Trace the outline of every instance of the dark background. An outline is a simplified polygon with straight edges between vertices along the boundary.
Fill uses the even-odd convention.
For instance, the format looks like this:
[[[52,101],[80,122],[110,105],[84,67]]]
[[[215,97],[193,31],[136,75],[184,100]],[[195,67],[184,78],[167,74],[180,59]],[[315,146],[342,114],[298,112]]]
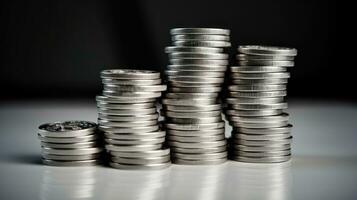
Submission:
[[[352,79],[349,79],[350,74],[342,70],[344,66],[337,66],[336,43],[336,1],[312,1],[290,0],[262,1],[256,0],[242,1],[238,0],[226,1],[170,1],[166,0],[140,1],[24,1],[1,1],[1,67],[0,71],[1,99],[6,99],[87,97],[92,98],[102,90],[99,73],[102,69],[113,68],[139,68],[163,71],[167,63],[167,56],[164,52],[164,47],[170,44],[169,28],[178,27],[219,27],[231,29],[231,41],[233,46],[229,51],[232,59],[236,53],[236,46],[244,44],[261,44],[294,47],[299,49],[295,67],[290,70],[292,77],[289,83],[289,96],[331,99],[354,99]]]

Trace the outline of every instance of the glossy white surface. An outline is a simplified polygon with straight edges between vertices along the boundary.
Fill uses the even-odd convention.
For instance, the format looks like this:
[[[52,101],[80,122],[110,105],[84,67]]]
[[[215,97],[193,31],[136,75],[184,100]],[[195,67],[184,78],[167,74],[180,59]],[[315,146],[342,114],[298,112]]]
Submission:
[[[294,155],[292,161],[281,164],[249,164],[230,161],[222,165],[212,166],[187,166],[173,165],[168,169],[156,171],[136,171],[118,170],[101,166],[93,167],[73,167],[69,168],[45,166],[40,163],[40,144],[37,139],[36,130],[39,123],[69,119],[76,119],[96,121],[96,110],[94,101],[55,101],[5,102],[0,103],[0,131],[0,199],[8,200],[13,199],[59,199],[63,200],[76,199],[98,199],[102,200],[111,199],[185,199],[219,200],[226,199],[270,199],[274,200],[285,199],[357,199],[357,105],[352,103],[336,102],[306,101],[299,100],[289,101],[289,111],[294,129],[293,151]]]

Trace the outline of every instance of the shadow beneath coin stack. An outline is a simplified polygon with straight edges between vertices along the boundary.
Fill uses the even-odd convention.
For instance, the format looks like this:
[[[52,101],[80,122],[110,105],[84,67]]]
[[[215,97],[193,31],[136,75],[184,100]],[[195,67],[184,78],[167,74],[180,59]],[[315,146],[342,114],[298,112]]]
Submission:
[[[42,165],[41,156],[38,154],[17,154],[13,155],[9,155],[8,157],[4,158],[4,161],[9,163],[22,164]]]

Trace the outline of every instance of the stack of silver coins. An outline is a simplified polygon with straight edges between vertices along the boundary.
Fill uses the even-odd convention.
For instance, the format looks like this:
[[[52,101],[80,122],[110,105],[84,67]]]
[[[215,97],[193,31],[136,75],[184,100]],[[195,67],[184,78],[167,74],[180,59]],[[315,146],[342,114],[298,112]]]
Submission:
[[[101,138],[97,131],[97,126],[94,122],[80,121],[66,121],[62,122],[47,123],[39,126],[38,138],[41,142],[42,152],[42,160],[44,164],[56,166],[83,166],[94,165],[100,163],[102,156],[103,148],[100,146],[102,145]]]
[[[288,123],[289,115],[283,111],[288,106],[284,99],[287,94],[286,87],[288,79],[290,75],[286,68],[294,66],[294,58],[297,54],[297,50],[292,48],[273,47],[265,46],[240,46],[238,49],[239,53],[237,59],[240,66],[232,66],[230,69],[231,85],[228,86],[229,96],[226,101],[229,107],[226,113],[233,128],[232,135],[232,158],[237,161],[257,163],[271,163],[288,161],[291,156],[291,143],[292,137],[290,133],[292,125]]]
[[[169,85],[167,93],[162,101],[163,107],[163,114],[167,120],[165,125],[168,135],[168,143],[171,149],[172,161],[177,164],[200,165],[219,164],[225,162],[227,158],[226,140],[224,130],[224,122],[222,118],[221,104],[218,100],[228,63],[228,54],[223,53],[223,47],[230,47],[229,36],[231,31],[224,29],[202,28],[176,28],[171,30],[171,33],[174,46],[169,46],[165,50],[168,54],[170,63],[167,67],[166,74],[166,78]]]
[[[160,73],[146,70],[115,69],[111,70],[105,70],[101,72],[102,83],[104,84],[103,96],[97,96],[98,118],[99,129],[104,132],[106,144],[106,149],[110,154],[110,165],[115,168],[126,169],[155,169],[164,168],[170,166],[170,150],[162,148],[165,141],[166,132],[160,129],[158,119],[159,116],[156,105],[157,99],[161,97],[161,93],[167,89],[166,85],[161,85]]]

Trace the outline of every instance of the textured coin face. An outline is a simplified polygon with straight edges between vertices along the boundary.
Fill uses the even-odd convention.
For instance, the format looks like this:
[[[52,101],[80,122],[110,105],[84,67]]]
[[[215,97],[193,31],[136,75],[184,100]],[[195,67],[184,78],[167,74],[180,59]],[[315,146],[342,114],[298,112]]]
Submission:
[[[63,122],[59,122],[43,124],[44,125],[39,126],[39,129],[44,131],[55,132],[75,131],[79,130],[92,129],[96,127],[96,124],[92,122],[84,121],[65,121]]]

